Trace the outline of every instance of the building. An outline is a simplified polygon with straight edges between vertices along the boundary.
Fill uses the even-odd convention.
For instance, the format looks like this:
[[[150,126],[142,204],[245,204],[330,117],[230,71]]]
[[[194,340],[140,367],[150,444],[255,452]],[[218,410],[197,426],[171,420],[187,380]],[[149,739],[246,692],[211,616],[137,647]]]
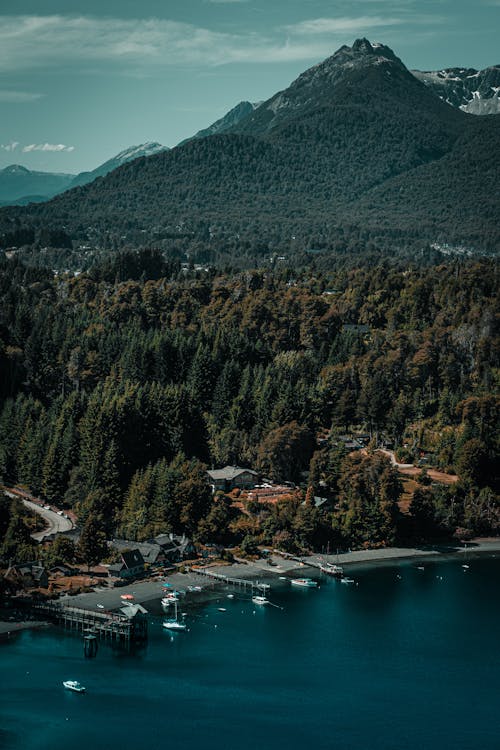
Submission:
[[[131,625],[130,632],[130,636],[132,640],[144,640],[147,636],[147,610],[141,605],[137,603],[133,603],[120,608],[119,613],[128,619]]]
[[[109,566],[108,570],[108,574],[113,577],[127,579],[137,577],[143,575],[144,571],[144,559],[141,553],[138,549],[131,549],[129,550],[124,550],[121,554],[121,562]]]
[[[120,552],[128,551],[132,549],[140,552],[143,558],[144,563],[152,567],[160,566],[166,561],[166,557],[164,551],[161,546],[153,541],[149,542],[138,542],[122,539],[113,539],[109,544],[110,547]]]
[[[47,588],[49,583],[48,573],[44,567],[35,561],[11,565],[5,574],[5,578],[13,583],[18,584],[23,588]]]
[[[222,469],[210,470],[207,472],[211,483],[216,491],[220,490],[224,492],[228,492],[236,488],[247,490],[253,489],[260,480],[260,475],[256,472],[250,469],[234,466],[227,466]]]
[[[151,542],[159,546],[162,550],[166,561],[173,563],[177,563],[186,560],[197,558],[197,551],[193,542],[186,535],[176,535],[172,533],[164,533],[156,536]]]

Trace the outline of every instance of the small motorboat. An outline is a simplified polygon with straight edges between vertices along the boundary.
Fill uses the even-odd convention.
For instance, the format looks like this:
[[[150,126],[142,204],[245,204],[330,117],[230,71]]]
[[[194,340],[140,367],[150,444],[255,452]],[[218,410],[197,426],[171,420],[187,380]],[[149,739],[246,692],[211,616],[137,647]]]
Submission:
[[[223,607],[219,607],[218,610],[218,611],[223,612],[227,611],[225,610],[227,609]]]
[[[352,578],[346,577],[342,577],[340,580],[341,583],[346,584],[351,584],[355,583],[355,580]]]
[[[291,579],[291,584],[295,586],[297,586],[309,588],[317,587],[317,582],[309,578],[298,578],[296,579]]]
[[[68,690],[79,693],[84,693],[87,689],[77,681],[71,680],[66,680],[68,681],[63,681],[63,686]]]
[[[227,597],[229,599],[234,599],[234,594],[228,594]]]
[[[252,596],[252,601],[254,604],[261,605],[266,605],[270,603],[266,596],[258,595],[254,595],[256,596]]]

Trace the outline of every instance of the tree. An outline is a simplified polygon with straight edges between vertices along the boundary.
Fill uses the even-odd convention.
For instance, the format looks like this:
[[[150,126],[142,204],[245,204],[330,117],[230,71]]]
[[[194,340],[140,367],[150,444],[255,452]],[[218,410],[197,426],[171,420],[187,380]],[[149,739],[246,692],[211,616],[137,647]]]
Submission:
[[[78,558],[87,565],[89,570],[91,566],[100,562],[103,557],[107,554],[108,549],[102,521],[99,517],[95,516],[89,515],[83,527],[80,537],[76,546],[76,554]]]

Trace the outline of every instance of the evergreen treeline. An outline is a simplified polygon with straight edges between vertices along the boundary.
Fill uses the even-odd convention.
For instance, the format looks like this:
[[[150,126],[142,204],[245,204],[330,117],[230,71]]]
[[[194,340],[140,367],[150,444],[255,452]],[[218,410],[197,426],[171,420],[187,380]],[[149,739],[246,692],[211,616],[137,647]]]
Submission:
[[[411,538],[437,533],[498,532],[500,518],[495,467],[498,456],[498,397],[495,392],[499,350],[495,326],[496,267],[493,261],[456,262],[427,269],[402,271],[382,265],[374,269],[298,275],[256,271],[236,274],[183,275],[175,264],[158,267],[159,259],[148,254],[141,260],[120,258],[120,271],[106,264],[78,277],[58,276],[11,261],[0,263],[0,396],[0,472],[6,483],[21,483],[48,500],[75,509],[83,524],[98,521],[104,532],[143,540],[162,530],[186,531],[203,539],[238,540],[249,550],[256,540],[270,540],[292,549],[298,545],[387,543],[404,534]],[[450,490],[421,485],[410,522],[399,517],[400,482],[387,460],[379,455],[346,457],[335,436],[357,424],[414,460],[423,446],[432,452],[438,467],[458,472],[461,481]],[[213,502],[204,468],[228,464],[252,465],[274,480],[293,480],[307,489],[305,506],[297,500],[253,508],[241,519],[223,497]],[[326,516],[312,506],[314,493],[333,498],[334,510]],[[318,444],[318,437],[332,427],[331,437]]]

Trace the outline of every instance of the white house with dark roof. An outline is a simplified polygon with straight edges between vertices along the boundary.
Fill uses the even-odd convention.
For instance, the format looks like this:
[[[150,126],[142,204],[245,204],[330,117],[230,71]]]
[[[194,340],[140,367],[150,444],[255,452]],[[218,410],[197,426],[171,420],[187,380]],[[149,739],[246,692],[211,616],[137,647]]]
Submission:
[[[259,483],[260,475],[256,472],[250,469],[236,466],[227,466],[221,469],[211,470],[207,472],[211,483],[214,487],[215,491],[220,490],[228,492],[235,488],[244,489],[252,489]]]

